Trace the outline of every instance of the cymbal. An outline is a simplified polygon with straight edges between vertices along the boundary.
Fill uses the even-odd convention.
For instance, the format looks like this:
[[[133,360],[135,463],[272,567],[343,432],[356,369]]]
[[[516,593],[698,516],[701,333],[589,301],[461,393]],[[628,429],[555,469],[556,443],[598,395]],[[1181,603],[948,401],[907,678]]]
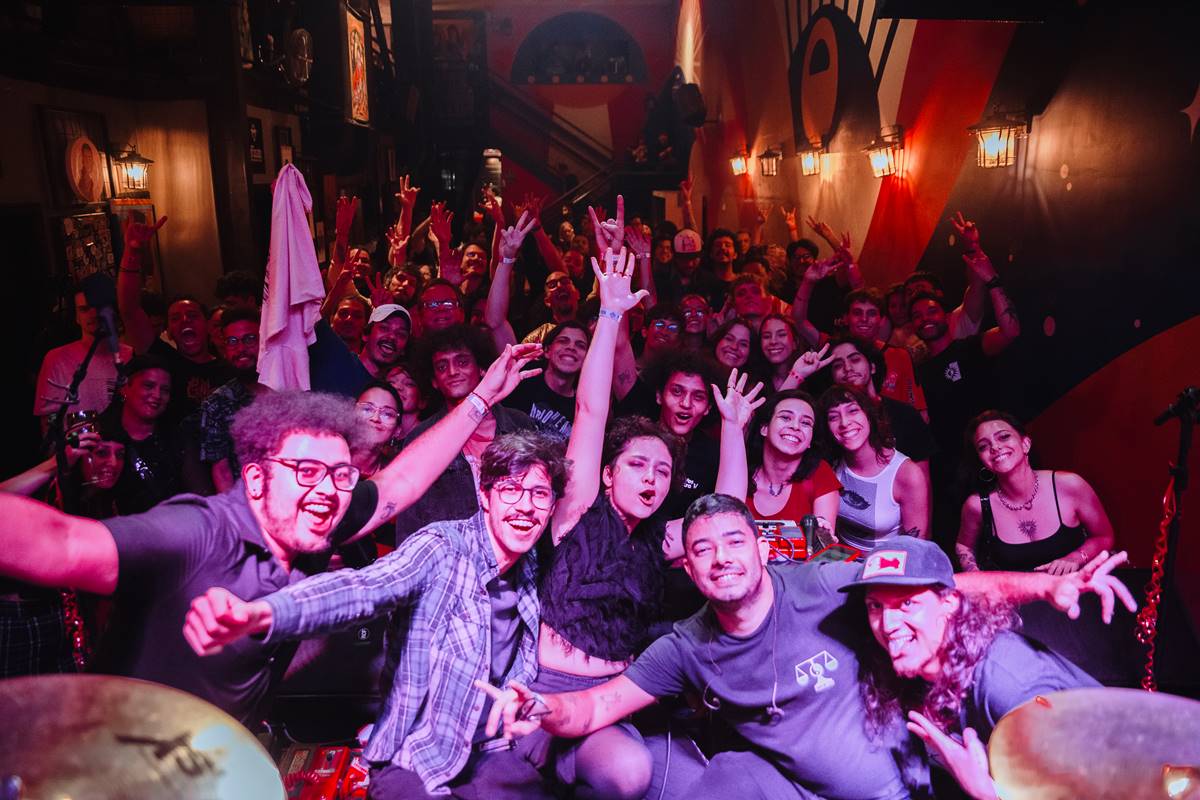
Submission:
[[[1054,692],[1022,704],[1005,715],[997,724],[988,744],[990,768],[1000,796],[1007,800],[1074,800],[1078,798],[1110,798],[1123,800],[1200,798],[1200,703],[1172,695],[1130,689],[1088,688]]]
[[[278,770],[261,744],[235,719],[209,703],[179,690],[146,681],[100,675],[50,675],[0,680],[0,777],[15,775],[23,782],[22,800],[60,800],[90,798],[101,800],[209,800],[283,800],[285,790]]]

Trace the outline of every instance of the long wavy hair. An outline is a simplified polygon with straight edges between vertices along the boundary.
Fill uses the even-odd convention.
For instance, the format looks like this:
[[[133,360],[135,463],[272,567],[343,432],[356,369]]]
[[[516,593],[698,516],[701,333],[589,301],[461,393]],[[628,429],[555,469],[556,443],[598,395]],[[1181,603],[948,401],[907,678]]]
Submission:
[[[868,735],[880,741],[885,732],[913,710],[920,712],[944,730],[958,729],[963,702],[971,685],[975,668],[1000,632],[1020,629],[1020,619],[1011,605],[998,605],[968,596],[954,589],[944,587],[938,590],[939,598],[956,592],[961,603],[948,620],[939,655],[943,666],[936,680],[932,683],[921,678],[902,678],[896,674],[887,651],[879,646],[871,647],[860,659],[860,690],[865,710],[865,724]]]

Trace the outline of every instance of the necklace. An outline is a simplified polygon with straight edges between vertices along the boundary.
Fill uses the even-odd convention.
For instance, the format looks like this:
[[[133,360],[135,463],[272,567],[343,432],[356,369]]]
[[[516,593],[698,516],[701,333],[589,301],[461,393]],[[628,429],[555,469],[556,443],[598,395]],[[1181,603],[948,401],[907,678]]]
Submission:
[[[1026,511],[1031,510],[1034,502],[1038,494],[1040,484],[1038,475],[1034,471],[1035,481],[1032,493],[1027,501],[1021,504],[1013,505],[1009,504],[1005,499],[1004,491],[998,491],[997,496],[1003,506],[1009,510],[1014,511]]]
[[[768,480],[764,480],[767,486],[768,494],[773,497],[777,497],[782,494],[788,482],[786,481],[777,486]],[[760,468],[757,473],[760,479],[765,479],[765,473]]]

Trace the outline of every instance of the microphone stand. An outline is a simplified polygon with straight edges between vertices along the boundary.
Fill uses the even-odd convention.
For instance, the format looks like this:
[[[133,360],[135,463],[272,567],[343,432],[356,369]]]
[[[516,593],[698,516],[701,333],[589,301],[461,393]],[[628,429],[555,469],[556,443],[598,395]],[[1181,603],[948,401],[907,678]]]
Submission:
[[[62,510],[70,515],[78,511],[78,493],[72,481],[68,479],[69,468],[66,453],[66,434],[65,425],[69,406],[77,402],[79,389],[101,341],[107,334],[105,328],[106,324],[101,320],[101,327],[96,332],[86,354],[73,374],[70,384],[66,389],[66,394],[57,412],[53,415],[42,444],[42,451],[52,444],[55,455],[59,489],[62,499]]]
[[[1145,588],[1146,603],[1137,615],[1135,631],[1137,640],[1147,647],[1146,663],[1141,685],[1146,691],[1157,691],[1157,684],[1154,674],[1157,630],[1161,598],[1165,587],[1169,588],[1174,582],[1183,497],[1189,482],[1188,460],[1197,413],[1197,389],[1190,387],[1183,391],[1172,405],[1153,422],[1159,426],[1172,417],[1180,421],[1176,460],[1169,464],[1169,477],[1163,500],[1163,510],[1156,541],[1150,579]]]

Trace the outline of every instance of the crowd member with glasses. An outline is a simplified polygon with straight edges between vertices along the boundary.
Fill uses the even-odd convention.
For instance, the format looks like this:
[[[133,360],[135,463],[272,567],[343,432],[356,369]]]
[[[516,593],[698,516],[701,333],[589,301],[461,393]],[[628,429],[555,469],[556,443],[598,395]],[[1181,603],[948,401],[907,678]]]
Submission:
[[[185,690],[211,702],[245,722],[252,722],[269,692],[277,646],[259,641],[242,642],[213,659],[199,660],[185,642],[179,627],[192,598],[217,585],[248,599],[261,596],[298,580],[311,568],[304,558],[376,528],[423,494],[485,416],[491,404],[506,396],[525,374],[521,368],[539,352],[535,345],[507,349],[475,389],[474,401],[463,403],[371,479],[359,482],[359,470],[351,462],[350,443],[357,441],[359,422],[351,401],[320,393],[276,392],[262,395],[235,416],[233,431],[242,480],[227,492],[209,497],[182,494],[140,514],[97,521],[69,515],[25,498],[0,494],[0,575],[43,586],[76,589],[115,597],[112,626],[96,662],[97,671],[156,681]]]
[[[500,403],[490,409],[486,417],[456,453],[447,455],[448,464],[422,497],[400,513],[396,519],[396,542],[400,542],[421,528],[436,521],[466,519],[479,510],[479,464],[483,452],[498,435],[538,427],[529,416]],[[422,337],[413,361],[430,396],[441,401],[441,407],[414,428],[405,440],[404,447],[461,405],[470,402],[483,373],[495,354],[491,339],[486,333],[463,325],[459,325]],[[532,347],[543,353],[540,345],[528,344],[521,347]],[[540,375],[532,380],[543,380]]]
[[[199,459],[210,469],[212,483],[217,492],[223,492],[233,486],[240,471],[230,431],[233,418],[237,411],[249,405],[259,395],[270,390],[259,382],[257,367],[260,315],[255,309],[231,308],[222,315],[221,326],[222,351],[234,374],[234,378],[220,387],[201,403],[199,425]]]
[[[420,335],[427,335],[465,322],[465,314],[462,296],[457,287],[444,279],[434,279],[427,282],[418,294],[418,315]]]
[[[536,673],[539,606],[535,545],[545,530],[566,485],[569,467],[560,438],[525,430],[501,436],[485,450],[481,463],[481,508],[465,520],[434,522],[403,542],[398,549],[361,570],[342,570],[308,578],[257,600],[232,588],[217,587],[194,599],[184,630],[195,651],[214,661],[254,640],[242,637],[265,632],[265,646],[355,626],[392,612],[386,662],[392,670],[383,677],[384,704],[363,756],[371,763],[370,798],[404,800],[454,795],[503,800],[550,797],[539,792],[540,777],[532,760],[511,753],[507,740],[484,733],[490,704],[473,686],[474,681],[531,681]]]
[[[704,349],[708,333],[708,327],[711,311],[707,300],[700,294],[692,293],[684,296],[679,302],[679,313],[682,319],[681,344],[685,349],[694,350],[700,350]]]
[[[672,306],[659,304],[646,311],[641,329],[643,344],[639,358],[639,364],[643,367],[657,356],[677,350],[681,343],[683,324],[679,310]]]

